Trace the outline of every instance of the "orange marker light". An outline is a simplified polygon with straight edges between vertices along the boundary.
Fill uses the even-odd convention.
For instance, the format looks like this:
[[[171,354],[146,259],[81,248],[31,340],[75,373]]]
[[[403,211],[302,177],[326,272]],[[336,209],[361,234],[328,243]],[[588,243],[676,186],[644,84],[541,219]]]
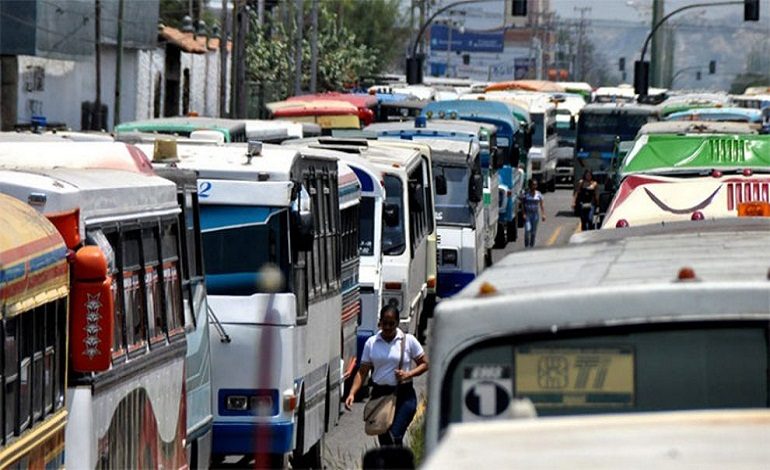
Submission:
[[[487,282],[483,282],[479,288],[479,292],[478,295],[481,296],[493,295],[498,293],[497,289],[491,284]]]
[[[682,281],[691,281],[696,280],[695,272],[692,268],[688,267],[684,267],[679,270],[677,277],[677,280]]]
[[[738,204],[738,217],[770,217],[770,203],[759,201],[752,202],[746,202]]]

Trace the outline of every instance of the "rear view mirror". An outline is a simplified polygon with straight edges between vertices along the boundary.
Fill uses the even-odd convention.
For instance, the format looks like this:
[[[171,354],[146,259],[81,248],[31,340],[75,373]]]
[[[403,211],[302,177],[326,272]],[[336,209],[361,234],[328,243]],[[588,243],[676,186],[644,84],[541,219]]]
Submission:
[[[415,180],[409,180],[409,187],[410,210],[414,210],[418,212],[424,212],[423,195],[423,189],[422,184]]]
[[[310,196],[303,185],[292,205],[292,216],[295,236],[294,240],[299,251],[308,251],[312,249],[314,238],[314,222],[311,207],[311,201]]]
[[[385,224],[389,227],[397,227],[400,223],[400,213],[399,206],[395,204],[389,203],[385,203],[383,207],[383,217]]]
[[[483,176],[478,173],[473,173],[471,176],[468,198],[470,202],[477,203],[482,201],[483,197]]]
[[[446,195],[448,191],[447,184],[445,176],[443,174],[439,175],[436,175],[434,179],[435,179],[435,190],[437,195]]]

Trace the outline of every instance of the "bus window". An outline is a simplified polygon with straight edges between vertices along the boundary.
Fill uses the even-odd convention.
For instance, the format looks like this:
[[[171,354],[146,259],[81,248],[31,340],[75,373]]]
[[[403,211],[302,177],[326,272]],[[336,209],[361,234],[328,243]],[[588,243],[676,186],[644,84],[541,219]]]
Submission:
[[[532,140],[531,145],[537,147],[542,147],[544,144],[545,133],[544,128],[544,115],[541,113],[531,113],[532,125]]]
[[[4,319],[4,331],[5,335],[4,348],[4,365],[3,370],[4,374],[4,398],[5,412],[4,416],[5,424],[4,430],[6,443],[14,434],[17,424],[17,403],[19,384],[19,333],[18,329],[19,317]]]
[[[212,223],[218,220],[232,220],[236,218],[244,222],[238,225],[207,228],[203,233],[203,245],[205,261],[207,290],[210,295],[248,295],[260,292],[258,280],[259,271],[266,263],[278,265],[287,280],[288,260],[288,244],[286,218],[286,211],[264,207],[244,206],[227,206],[209,205],[203,207],[202,216],[204,221],[208,220]]]
[[[159,267],[158,241],[157,228],[142,228],[142,244],[144,259],[144,280],[146,304],[145,307],[148,313],[149,331],[150,343],[156,343],[165,339],[164,328],[163,310],[160,280]]]
[[[398,213],[398,219],[395,224],[390,225],[386,222],[383,226],[383,240],[382,244],[383,254],[394,256],[400,255],[404,252],[406,245],[404,226],[404,217],[403,188],[401,180],[397,176],[391,175],[384,175],[386,198],[385,204],[395,209]]]
[[[188,325],[193,326],[193,319],[184,319],[184,309],[179,295],[180,289],[180,274],[177,235],[178,227],[176,223],[164,220],[161,227],[161,246],[163,259],[162,268],[162,281],[163,299],[165,303],[166,323],[169,336],[173,336],[181,332]]]
[[[124,307],[126,318],[129,353],[143,348],[146,341],[146,314],[144,310],[145,306],[141,284],[141,276],[143,276],[143,269],[141,256],[141,235],[140,230],[131,230],[123,233],[122,248]]]
[[[361,256],[373,256],[374,252],[374,230],[375,226],[374,219],[374,215],[375,199],[372,197],[363,196],[360,202],[359,231],[359,252]]]
[[[111,230],[89,232],[89,236],[102,250],[107,256],[108,262],[111,261],[108,269],[113,279],[111,290],[112,291],[114,310],[114,328],[112,350],[113,360],[123,356],[126,352],[127,336],[127,325],[125,321],[125,307],[123,283],[122,276],[117,276],[117,266],[122,264],[122,260],[114,258],[116,254],[122,256],[122,251],[118,249],[119,245],[119,232],[115,229]]]

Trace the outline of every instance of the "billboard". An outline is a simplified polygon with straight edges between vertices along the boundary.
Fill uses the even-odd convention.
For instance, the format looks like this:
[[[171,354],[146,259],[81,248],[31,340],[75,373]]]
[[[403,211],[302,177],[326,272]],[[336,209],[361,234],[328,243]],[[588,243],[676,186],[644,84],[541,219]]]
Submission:
[[[504,29],[489,31],[462,30],[455,28],[451,28],[451,51],[476,52],[499,53],[504,51]],[[447,25],[439,24],[432,24],[430,31],[430,47],[432,51],[446,51],[449,41],[450,29]]]

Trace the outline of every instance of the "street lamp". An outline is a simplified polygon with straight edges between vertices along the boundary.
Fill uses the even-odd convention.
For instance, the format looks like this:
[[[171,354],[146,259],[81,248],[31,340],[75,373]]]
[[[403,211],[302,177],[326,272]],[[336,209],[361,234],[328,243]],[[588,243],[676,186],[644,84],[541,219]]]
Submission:
[[[734,1],[729,1],[710,3],[703,3],[688,5],[675,10],[665,16],[657,23],[652,28],[645,41],[641,52],[639,61],[635,61],[634,68],[634,87],[635,93],[641,97],[647,96],[649,87],[649,62],[645,61],[646,50],[655,32],[672,16],[685,10],[696,8],[703,8],[717,6],[738,5],[736,4],[746,5],[751,0],[738,0]],[[756,13],[758,17],[758,5]]]

